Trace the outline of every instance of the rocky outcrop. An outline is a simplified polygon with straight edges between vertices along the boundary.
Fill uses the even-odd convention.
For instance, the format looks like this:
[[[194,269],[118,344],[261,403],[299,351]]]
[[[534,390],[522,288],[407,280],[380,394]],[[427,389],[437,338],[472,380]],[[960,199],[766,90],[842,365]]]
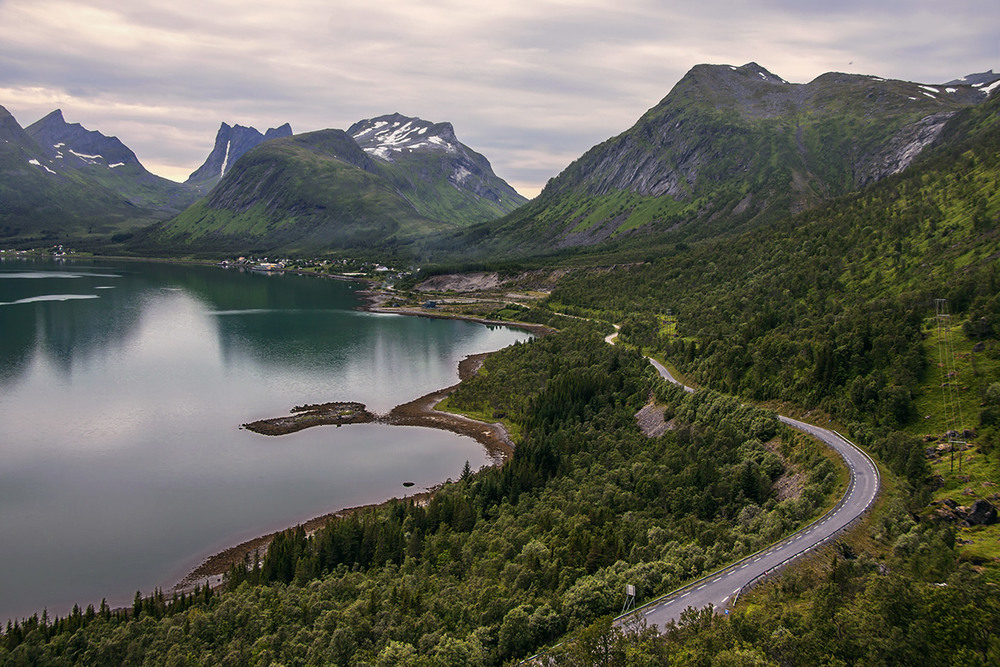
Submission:
[[[287,123],[275,128],[270,128],[263,135],[256,128],[237,125],[231,126],[223,122],[218,130],[213,148],[203,164],[189,176],[185,183],[196,186],[204,192],[210,190],[230,169],[240,157],[253,148],[267,140],[292,136],[291,126]]]
[[[982,499],[978,499],[972,506],[966,517],[965,521],[969,525],[992,525],[998,522],[998,517],[997,510],[989,501]]]
[[[963,506],[950,499],[931,503],[935,519],[949,523],[954,523],[966,526],[991,525],[998,523],[998,513],[996,507],[986,499],[978,499],[970,506]]]
[[[486,217],[476,215],[479,221],[512,211],[527,200],[495,174],[487,158],[459,141],[452,124],[447,122],[435,123],[417,118],[394,113],[360,121],[348,128],[347,132],[367,154],[378,160],[393,166],[388,172],[402,192],[411,191],[415,196],[414,205],[425,216],[436,217],[432,208],[421,203],[428,198],[424,191],[433,187],[435,182],[446,182],[459,192],[470,194],[470,201],[488,202],[492,213]]]
[[[655,402],[651,402],[646,405],[635,415],[636,421],[642,433],[651,438],[659,437],[663,435],[674,428],[672,422],[665,421],[664,406],[656,406]]]
[[[859,167],[858,185],[862,187],[883,178],[900,172],[911,164],[921,152],[939,137],[947,121],[956,112],[943,112],[930,115],[904,127],[878,152],[867,157]]]

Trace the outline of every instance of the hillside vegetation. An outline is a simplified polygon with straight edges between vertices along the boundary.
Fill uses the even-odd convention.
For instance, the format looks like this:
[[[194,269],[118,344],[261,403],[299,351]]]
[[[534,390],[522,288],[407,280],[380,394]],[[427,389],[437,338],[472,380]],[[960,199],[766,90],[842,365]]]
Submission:
[[[948,147],[866,191],[736,237],[696,244],[658,260],[610,270],[581,271],[561,282],[549,301],[625,322],[624,337],[667,358],[698,384],[760,400],[783,400],[821,408],[844,419],[898,428],[914,417],[914,395],[927,370],[925,321],[935,315],[935,299],[945,298],[955,317],[973,316],[992,332],[998,289],[1000,144],[999,99],[962,113],[950,126]],[[667,314],[675,327],[663,326]]]
[[[512,458],[503,467],[463,472],[425,504],[402,500],[337,519],[310,537],[298,528],[277,537],[259,564],[233,568],[225,594],[171,601],[158,594],[144,600],[139,594],[131,611],[112,614],[88,609],[54,623],[37,617],[10,628],[0,641],[0,663],[162,664],[187,654],[207,664],[504,664],[620,608],[624,582],[636,583],[645,598],[660,594],[769,543],[816,515],[828,503],[841,478],[818,444],[782,427],[773,415],[708,391],[693,396],[659,382],[644,358],[623,348],[607,346],[592,328],[578,325],[565,331],[491,355],[483,372],[452,396],[459,408],[500,413],[524,433]],[[641,434],[633,417],[654,388],[679,427],[657,439]],[[778,481],[794,475],[803,481],[800,494],[780,496]]]
[[[301,249],[383,246],[392,244],[391,239],[442,229],[446,226],[421,216],[379,174],[373,161],[341,130],[325,130],[266,142],[245,154],[231,169],[211,194],[162,227],[154,229],[141,243],[159,247],[165,244],[178,248],[248,251],[282,248],[290,252]]]
[[[867,76],[828,73],[806,84],[790,84],[753,62],[743,66],[698,65],[682,78],[663,100],[644,114],[631,129],[594,147],[549,182],[539,197],[501,220],[439,240],[441,249],[481,257],[502,253],[529,254],[612,244],[638,248],[726,236],[785,218],[861,188],[904,169],[929,144],[937,138],[954,112],[983,103],[986,97],[973,86],[959,85],[947,89]]]

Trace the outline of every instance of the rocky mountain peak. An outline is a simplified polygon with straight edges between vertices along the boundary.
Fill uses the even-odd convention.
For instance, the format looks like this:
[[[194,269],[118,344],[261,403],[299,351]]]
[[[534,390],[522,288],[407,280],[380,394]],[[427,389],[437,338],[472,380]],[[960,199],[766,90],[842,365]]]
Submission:
[[[48,157],[55,164],[60,164],[77,169],[94,166],[112,169],[129,165],[141,166],[136,155],[115,136],[107,136],[96,130],[88,130],[79,123],[67,123],[60,109],[56,109],[44,117],[26,128],[27,133],[36,141]]]
[[[275,138],[279,138],[291,136],[293,135],[292,129],[289,123],[286,122],[277,128],[270,128],[265,132],[264,137],[265,140],[269,140]]]
[[[416,150],[434,150],[455,153],[460,152],[460,146],[451,123],[432,123],[419,118],[411,118],[398,113],[394,113],[375,118],[362,120],[351,126],[347,131],[365,152],[384,161],[393,161],[393,155]]]
[[[26,136],[24,131],[14,117],[6,108],[0,105],[0,142],[5,143],[12,143],[20,145],[26,141],[30,142],[30,138]]]
[[[186,182],[203,190],[211,189],[229,170],[242,155],[266,140],[292,136],[292,129],[288,122],[276,128],[270,128],[263,134],[254,127],[246,127],[238,124],[231,126],[223,121],[216,135],[213,148],[205,162],[189,176]]]

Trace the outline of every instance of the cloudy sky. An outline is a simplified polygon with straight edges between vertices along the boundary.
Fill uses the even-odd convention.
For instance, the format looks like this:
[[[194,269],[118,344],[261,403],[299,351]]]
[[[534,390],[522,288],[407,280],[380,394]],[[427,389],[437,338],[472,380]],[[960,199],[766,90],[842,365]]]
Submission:
[[[802,84],[829,70],[940,84],[968,73],[1000,68],[1000,5],[994,0],[769,0],[758,2],[725,0],[294,0],[284,3],[271,0],[0,0],[0,102],[24,127],[59,107],[67,120],[121,138],[151,172],[182,181],[207,157],[221,121],[266,129],[289,121],[295,132],[346,127],[358,120],[393,112],[454,124],[459,140],[490,158],[496,172],[526,196],[535,196],[546,181],[595,144],[627,129],[693,66],[700,63],[741,64],[754,61],[787,80]]]

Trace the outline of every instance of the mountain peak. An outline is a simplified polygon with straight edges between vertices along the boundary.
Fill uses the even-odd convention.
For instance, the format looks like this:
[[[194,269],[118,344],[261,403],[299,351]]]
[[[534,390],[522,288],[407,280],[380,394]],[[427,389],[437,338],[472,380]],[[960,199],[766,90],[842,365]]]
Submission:
[[[253,127],[248,127],[237,124],[231,126],[223,121],[216,135],[214,147],[204,163],[187,178],[186,183],[194,185],[205,191],[211,189],[229,170],[242,155],[266,140],[293,135],[290,124],[286,123],[276,128],[268,129],[265,135]]]
[[[138,159],[132,151],[115,136],[107,136],[96,130],[88,130],[79,123],[67,123],[60,108],[56,109],[26,128],[27,132],[40,146],[52,161],[78,169],[92,166],[103,167],[111,169],[128,165],[141,166]]]
[[[968,74],[959,78],[940,85],[946,86],[961,85],[970,85],[977,88],[990,85],[1000,80],[1000,74],[995,74],[991,68],[985,72]]]
[[[51,119],[51,121],[56,121],[66,123],[63,113],[61,109],[57,108],[42,118],[37,122],[42,122]]]
[[[287,122],[277,128],[269,128],[264,135],[265,140],[269,140],[273,138],[280,138],[294,135],[293,134],[292,129],[289,123]]]
[[[369,119],[361,120],[350,127],[347,132],[366,153],[386,161],[393,161],[393,155],[416,150],[430,150],[457,153],[461,150],[451,122],[433,123],[419,118],[403,116],[399,112]]]

